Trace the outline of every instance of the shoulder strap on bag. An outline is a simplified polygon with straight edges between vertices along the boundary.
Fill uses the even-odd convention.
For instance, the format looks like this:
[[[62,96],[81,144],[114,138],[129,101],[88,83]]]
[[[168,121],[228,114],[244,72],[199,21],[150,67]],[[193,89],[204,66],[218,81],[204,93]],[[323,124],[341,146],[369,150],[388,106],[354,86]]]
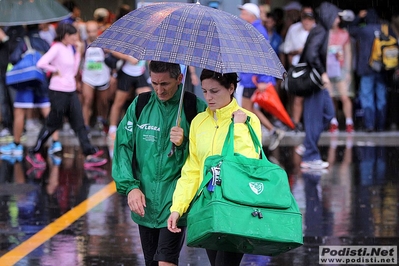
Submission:
[[[140,116],[143,109],[147,103],[148,103],[151,96],[151,92],[145,92],[140,94],[139,93],[137,103],[135,111],[136,115],[136,119],[138,120]]]
[[[186,91],[184,94],[183,104],[184,110],[186,117],[187,121],[191,124],[191,122],[196,115],[198,114],[197,109],[197,98],[195,94]]]
[[[28,36],[24,36],[24,41],[27,47],[27,51],[31,51],[34,50],[31,45],[31,44],[30,40]]]
[[[184,111],[188,122],[190,123],[197,114],[197,99],[195,94],[186,91],[184,94],[183,103]],[[148,103],[151,96],[151,92],[146,92],[138,95],[138,98],[135,112],[136,114],[136,119],[138,120],[144,107]]]

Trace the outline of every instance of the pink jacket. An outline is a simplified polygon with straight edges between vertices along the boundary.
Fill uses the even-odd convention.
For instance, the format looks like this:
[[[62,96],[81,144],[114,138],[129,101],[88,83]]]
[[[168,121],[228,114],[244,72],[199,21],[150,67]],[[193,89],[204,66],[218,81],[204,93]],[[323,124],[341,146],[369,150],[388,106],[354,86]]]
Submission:
[[[37,67],[49,72],[54,73],[58,71],[59,75],[53,75],[50,80],[49,89],[56,91],[71,92],[76,90],[76,82],[75,77],[77,74],[81,58],[81,54],[78,52],[74,52],[72,45],[65,46],[62,42],[57,42],[52,45],[48,52],[43,55],[37,63]]]

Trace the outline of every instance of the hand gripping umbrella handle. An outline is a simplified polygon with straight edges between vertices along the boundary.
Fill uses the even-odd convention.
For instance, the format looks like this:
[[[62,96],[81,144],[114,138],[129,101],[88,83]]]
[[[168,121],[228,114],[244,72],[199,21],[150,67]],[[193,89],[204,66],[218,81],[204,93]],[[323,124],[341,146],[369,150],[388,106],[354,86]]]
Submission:
[[[182,88],[179,103],[177,116],[176,121],[176,126],[180,126],[181,118],[181,113],[183,105],[184,94],[185,90],[184,85],[184,81],[183,79],[182,84]],[[168,157],[171,157],[174,153],[176,149],[176,145],[173,143],[172,142],[172,147],[169,153],[168,152]],[[184,78],[185,79],[187,72],[188,66],[186,66],[184,72]]]

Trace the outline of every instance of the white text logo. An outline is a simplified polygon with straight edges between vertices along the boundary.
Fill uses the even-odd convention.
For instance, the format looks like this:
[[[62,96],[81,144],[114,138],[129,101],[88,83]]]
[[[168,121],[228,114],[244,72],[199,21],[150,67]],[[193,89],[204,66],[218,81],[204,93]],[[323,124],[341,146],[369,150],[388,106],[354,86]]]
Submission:
[[[153,126],[148,123],[147,124],[137,125],[140,129],[145,130],[147,130],[160,131],[160,128],[156,126]]]

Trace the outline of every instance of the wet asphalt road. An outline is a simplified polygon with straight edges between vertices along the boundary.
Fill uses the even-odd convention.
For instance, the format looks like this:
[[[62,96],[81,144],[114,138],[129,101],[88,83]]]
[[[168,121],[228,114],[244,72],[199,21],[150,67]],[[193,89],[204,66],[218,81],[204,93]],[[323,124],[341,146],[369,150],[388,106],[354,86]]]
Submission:
[[[67,265],[144,265],[137,227],[131,220],[125,197],[111,191],[110,196],[100,200],[99,204],[75,219],[69,217],[61,229],[52,235],[39,235],[44,241],[31,251],[17,249],[23,243],[31,243],[31,237],[51,223],[66,214],[88,198],[107,186],[113,180],[110,176],[110,161],[105,167],[86,170],[82,167],[83,156],[80,151],[77,141],[74,137],[64,136],[62,140],[64,148],[60,161],[49,156],[46,169],[33,169],[25,159],[2,156],[0,162],[0,265],[6,265],[11,250],[16,261],[13,265]],[[320,142],[323,159],[329,161],[331,165],[327,172],[302,172],[299,166],[300,158],[294,151],[294,145],[300,143],[303,135],[294,134],[286,136],[277,150],[266,154],[270,160],[281,165],[287,172],[292,192],[297,201],[303,216],[304,246],[275,257],[245,255],[241,265],[319,265],[319,246],[330,245],[399,245],[399,133],[391,132],[368,134],[359,132],[352,135],[341,134],[334,136],[324,133]],[[209,265],[205,252],[201,249],[184,247],[179,265],[202,266]],[[93,143],[108,151],[107,143],[104,137],[92,137]],[[35,138],[27,138],[25,146],[31,145]],[[110,159],[107,151],[106,156]]]

